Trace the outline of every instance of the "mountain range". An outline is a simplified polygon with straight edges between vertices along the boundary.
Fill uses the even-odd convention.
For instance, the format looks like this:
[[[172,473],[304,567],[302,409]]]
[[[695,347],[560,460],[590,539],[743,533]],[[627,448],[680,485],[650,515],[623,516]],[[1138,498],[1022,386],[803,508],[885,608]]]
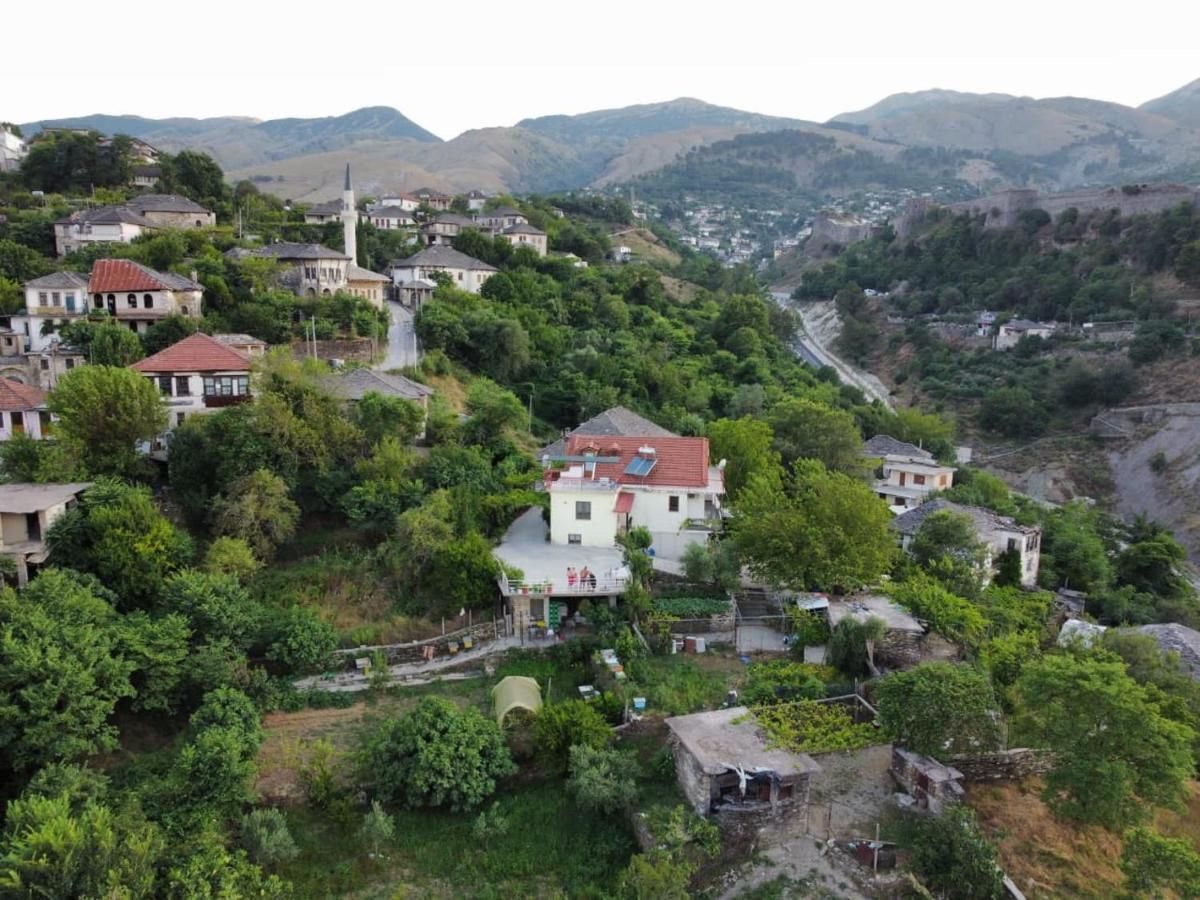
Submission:
[[[773,172],[785,172],[784,186],[835,192],[905,179],[948,179],[982,190],[1020,183],[1050,189],[1142,179],[1194,178],[1200,175],[1200,80],[1136,108],[1085,98],[1046,99],[937,90],[892,95],[863,110],[844,113],[824,123],[762,115],[686,98],[587,113],[524,119],[513,126],[476,129],[444,141],[390,107],[367,107],[337,117],[258,120],[241,117],[148,119],[136,116],[97,115],[24,124],[27,134],[49,125],[89,128],[132,135],[170,152],[191,147],[212,154],[232,178],[253,178],[281,196],[310,201],[337,196],[340,170],[350,161],[361,194],[425,186],[458,191],[473,188],[524,192],[613,185],[640,177],[686,187],[686,179],[721,166],[753,168],[755,178],[770,183]]]

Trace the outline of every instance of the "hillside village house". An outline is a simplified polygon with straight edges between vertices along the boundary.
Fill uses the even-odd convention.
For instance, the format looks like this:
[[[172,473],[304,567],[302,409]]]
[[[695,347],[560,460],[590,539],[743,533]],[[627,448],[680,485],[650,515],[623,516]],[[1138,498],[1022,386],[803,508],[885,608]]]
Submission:
[[[421,225],[420,230],[428,245],[451,245],[452,239],[457,236],[465,229],[477,228],[477,223],[469,217],[454,213],[440,213],[429,221]]]
[[[28,147],[24,139],[16,134],[9,127],[0,127],[0,172],[17,171],[28,152]]]
[[[384,206],[371,208],[361,214],[361,220],[383,230],[411,230],[416,228],[416,220],[410,211],[400,206]]]
[[[250,255],[262,258],[275,259],[284,270],[280,277],[280,283],[300,296],[330,295],[348,289],[348,270],[352,259],[345,253],[314,243],[277,242],[252,251]]]
[[[87,315],[89,310],[88,293],[88,277],[75,272],[61,271],[40,277],[25,283],[25,316],[13,316],[10,323],[13,330],[23,334],[25,339],[24,349],[38,351],[47,347],[56,338],[52,331]]]
[[[86,364],[86,359],[81,350],[55,340],[48,346],[39,351],[30,351],[24,354],[24,380],[46,391],[53,389],[61,378],[76,367]],[[11,377],[1,371],[5,377]]]
[[[143,194],[128,200],[124,206],[139,213],[156,226],[167,228],[186,229],[213,227],[216,223],[215,213],[185,197],[175,195],[155,194]]]
[[[13,559],[16,564],[18,586],[26,586],[35,568],[46,561],[49,552],[44,537],[56,520],[76,503],[79,494],[91,486],[90,482],[46,484],[15,483],[0,485],[0,554]]]
[[[376,393],[386,397],[393,397],[415,403],[422,408],[423,418],[419,439],[424,437],[424,422],[428,414],[429,397],[434,393],[432,388],[403,376],[388,374],[365,368],[354,368],[324,378],[324,384],[332,395],[352,405],[360,401],[369,393]]]
[[[442,273],[448,276],[455,287],[473,293],[478,293],[483,284],[498,270],[493,266],[446,246],[435,245],[423,249],[410,257],[392,262],[389,267],[394,285],[399,292],[406,283],[420,281],[433,284],[435,274]]]
[[[104,310],[135,332],[143,333],[153,324],[171,315],[200,318],[203,287],[193,280],[167,272],[158,272],[132,260],[114,259],[101,259],[94,263],[89,277],[88,288],[94,311]]]
[[[547,234],[534,226],[527,224],[519,223],[503,229],[497,236],[506,240],[515,248],[528,247],[532,249],[540,256],[545,256],[547,252]]]
[[[473,212],[477,212],[482,211],[487,202],[490,198],[490,195],[482,191],[473,189],[465,195],[467,203],[468,209]]]
[[[1007,350],[1013,347],[1024,337],[1035,337],[1045,339],[1051,337],[1057,329],[1056,323],[1040,323],[1022,319],[1016,319],[1000,325],[993,340],[993,349],[998,350]]]
[[[251,360],[265,356],[268,346],[266,342],[250,335],[237,333],[219,333],[211,335],[214,339],[242,354]]]
[[[650,530],[656,554],[669,559],[678,558],[689,543],[705,543],[709,535],[708,522],[721,516],[724,487],[724,463],[710,465],[708,439],[697,437],[597,437],[575,434],[568,438],[563,456],[544,455],[543,487],[550,495],[550,543],[591,547],[613,547],[618,536],[639,525]]]
[[[368,214],[379,209],[394,207],[406,212],[413,212],[419,208],[421,201],[413,193],[396,193],[383,195],[377,202],[369,203],[366,208]]]
[[[306,224],[324,224],[328,222],[340,222],[342,218],[343,204],[341,198],[316,204],[305,209],[304,220]]]
[[[564,430],[562,437],[543,448],[539,452],[539,457],[560,456],[566,453],[567,440],[572,436],[618,436],[651,438],[658,437],[677,437],[680,436],[623,406],[616,406],[603,411],[568,431]]]
[[[956,468],[939,464],[932,454],[914,445],[899,441],[886,435],[875,435],[863,445],[863,456],[870,460],[879,460],[880,477],[875,481],[875,490],[879,497],[887,502],[889,509],[896,514],[920,506],[932,492],[947,490],[952,486]]]
[[[155,228],[155,224],[138,212],[123,206],[104,206],[78,211],[54,223],[56,254],[61,257],[94,243],[130,243],[136,238]]]
[[[0,441],[6,441],[15,435],[24,434],[36,440],[40,440],[48,435],[51,429],[51,416],[45,405],[45,392],[36,387],[6,378],[0,378]]]
[[[388,288],[392,280],[386,276],[379,274],[351,263],[347,268],[346,275],[347,279],[346,290],[351,295],[370,302],[377,309],[383,308]]]
[[[921,526],[930,515],[942,511],[964,514],[972,520],[977,538],[988,548],[984,565],[989,572],[993,572],[998,556],[1010,551],[1018,553],[1020,564],[1020,584],[1025,587],[1035,587],[1040,559],[1040,527],[1021,525],[1013,519],[979,507],[966,506],[935,498],[899,515],[892,524],[900,538],[901,548],[907,551]]]
[[[140,165],[132,168],[130,183],[134,188],[153,188],[161,178],[162,172],[161,166],[155,165]]]
[[[422,188],[412,192],[420,204],[424,204],[436,211],[449,211],[451,205],[453,200],[452,196],[430,188]]]
[[[509,227],[520,224],[528,224],[528,217],[520,211],[511,207],[500,207],[491,211],[482,212],[476,215],[475,219],[480,229],[494,233],[498,233]]]
[[[150,455],[156,459],[167,459],[170,432],[192,415],[208,412],[248,400],[251,395],[250,379],[251,367],[250,359],[217,338],[198,332],[130,366],[152,380],[169,406],[168,430],[151,444]]]

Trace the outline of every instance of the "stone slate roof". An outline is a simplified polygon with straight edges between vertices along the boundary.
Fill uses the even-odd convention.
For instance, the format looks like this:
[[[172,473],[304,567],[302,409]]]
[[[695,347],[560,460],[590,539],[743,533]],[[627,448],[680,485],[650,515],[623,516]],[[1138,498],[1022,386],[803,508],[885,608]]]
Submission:
[[[366,213],[368,217],[374,217],[405,220],[415,222],[415,218],[410,211],[397,206],[386,206],[370,210]]]
[[[439,213],[429,224],[448,224],[457,225],[461,227],[476,227],[477,223],[474,219],[457,213]]]
[[[503,234],[523,234],[545,235],[544,231],[526,223],[518,223],[504,229]]]
[[[87,277],[79,273],[68,271],[60,271],[41,276],[25,283],[25,288],[46,289],[86,289],[88,282]]]
[[[1003,327],[1013,331],[1021,331],[1038,330],[1048,328],[1053,329],[1054,325],[1040,323],[1025,319],[1016,319],[1005,323]]]
[[[864,456],[875,458],[883,458],[889,456],[907,456],[922,459],[933,459],[932,453],[910,443],[900,441],[887,435],[879,434],[866,441],[863,446],[863,452]]]
[[[632,437],[676,437],[676,434],[623,406],[617,406],[604,411],[582,423],[563,437],[540,450],[538,455],[564,455],[568,437],[578,435]]]
[[[211,335],[216,340],[224,344],[235,347],[239,345],[253,345],[267,347],[267,342],[247,334],[241,333],[220,333]]]
[[[1194,680],[1200,680],[1200,631],[1175,623],[1137,626],[1128,630],[1153,637],[1162,651],[1179,655],[1181,664]]]
[[[425,267],[436,268],[448,268],[469,270],[498,271],[495,267],[461,252],[451,247],[440,245],[434,245],[423,249],[410,257],[390,263],[393,268]]]
[[[154,212],[200,213],[207,214],[211,213],[206,208],[183,196],[159,194],[146,194],[130,199],[125,205],[139,213]]]
[[[343,202],[341,199],[320,202],[311,206],[305,210],[305,215],[338,215],[342,212]]]
[[[901,535],[915,535],[929,516],[942,511],[964,514],[970,517],[978,530],[987,529],[1000,529],[1024,533],[1034,533],[1038,531],[1037,527],[1019,525],[1010,517],[1002,516],[990,510],[978,507],[962,505],[939,499],[934,499],[926,502],[917,507],[899,515],[893,521],[893,526]]]
[[[354,401],[361,400],[365,394],[372,392],[409,400],[417,400],[435,393],[432,388],[403,376],[387,374],[364,368],[357,368],[325,378],[324,383],[332,395],[342,399]]]
[[[487,211],[479,213],[479,218],[484,219],[514,217],[528,218],[525,214],[519,210],[508,206],[497,208],[491,211]]]
[[[91,209],[77,211],[64,219],[58,220],[57,224],[129,224],[147,228],[155,228],[155,224],[136,211],[124,206],[104,206]]]
[[[391,282],[390,278],[361,267],[351,263],[347,268],[347,281],[362,281]]]
[[[253,251],[253,255],[261,257],[274,258],[282,260],[305,259],[326,259],[349,260],[349,256],[342,252],[314,243],[276,242]]]

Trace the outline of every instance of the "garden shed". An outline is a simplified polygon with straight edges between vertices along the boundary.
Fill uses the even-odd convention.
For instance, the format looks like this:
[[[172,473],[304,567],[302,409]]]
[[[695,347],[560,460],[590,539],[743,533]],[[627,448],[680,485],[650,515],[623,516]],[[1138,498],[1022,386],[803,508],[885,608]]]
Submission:
[[[513,709],[520,708],[535,714],[542,708],[542,700],[539,685],[535,679],[527,676],[506,676],[493,689],[493,699],[497,724],[502,726],[506,717]]]

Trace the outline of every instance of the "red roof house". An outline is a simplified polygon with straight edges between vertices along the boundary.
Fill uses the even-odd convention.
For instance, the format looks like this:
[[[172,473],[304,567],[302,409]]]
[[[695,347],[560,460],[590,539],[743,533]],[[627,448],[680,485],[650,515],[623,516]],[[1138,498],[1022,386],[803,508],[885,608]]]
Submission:
[[[251,364],[248,358],[228,345],[206,334],[197,332],[153,355],[133,364],[132,368],[147,374],[197,372],[250,372]]]

